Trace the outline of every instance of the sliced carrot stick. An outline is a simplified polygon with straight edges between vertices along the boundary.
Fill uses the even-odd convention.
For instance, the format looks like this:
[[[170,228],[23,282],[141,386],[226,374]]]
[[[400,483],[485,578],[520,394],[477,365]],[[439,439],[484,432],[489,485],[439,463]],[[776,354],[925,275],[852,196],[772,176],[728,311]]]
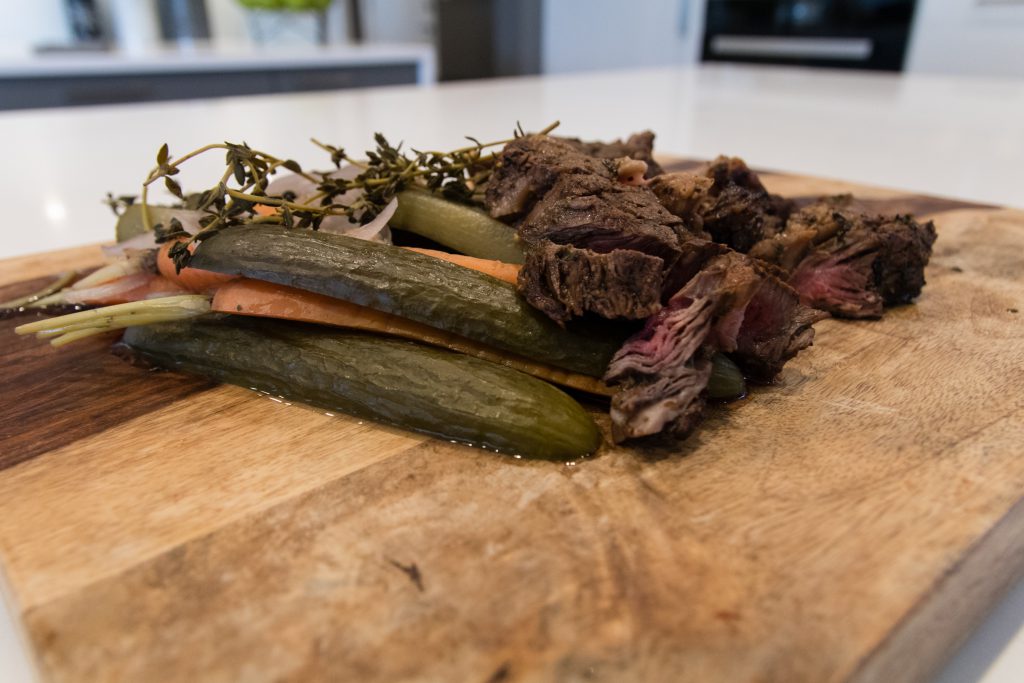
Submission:
[[[437,250],[411,247],[403,247],[408,250],[442,259],[470,269],[475,270],[515,285],[520,268],[519,265],[493,260],[478,258],[459,254],[455,254]]]
[[[205,270],[187,267],[178,272],[174,263],[168,254],[169,250],[174,243],[169,241],[160,247],[157,258],[157,266],[160,273],[166,278],[178,284],[186,290],[196,293],[207,293],[211,292],[224,283],[236,278],[237,276],[223,274]]]
[[[611,395],[612,391],[598,379],[565,371],[532,361],[420,323],[341,300],[297,289],[256,280],[240,278],[221,285],[213,297],[212,311],[232,314],[293,320],[383,333],[427,343],[499,363],[561,385],[600,395]]]

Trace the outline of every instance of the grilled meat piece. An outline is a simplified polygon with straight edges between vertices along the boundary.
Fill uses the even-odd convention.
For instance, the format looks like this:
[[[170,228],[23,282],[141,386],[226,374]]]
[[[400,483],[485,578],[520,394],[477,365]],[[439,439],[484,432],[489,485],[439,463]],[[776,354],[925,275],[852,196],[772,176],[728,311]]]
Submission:
[[[768,193],[757,176],[741,159],[720,156],[699,173],[682,172],[666,174],[653,178],[650,183],[651,188],[666,207],[685,222],[692,232],[707,233],[713,240],[745,253],[759,241],[781,232],[792,207],[791,203],[781,197]]]
[[[669,300],[665,307],[648,319],[643,329],[627,341],[611,361],[604,381],[622,387],[612,400],[613,437],[617,442],[667,432],[683,437],[699,423],[705,401],[704,393],[710,374],[710,359],[715,351],[732,352],[732,356],[749,375],[766,380],[773,378],[788,359],[811,344],[814,335],[812,324],[825,315],[801,305],[795,292],[755,261],[732,251],[711,259],[700,272]]]
[[[814,336],[813,324],[827,317],[827,313],[804,304],[795,290],[774,276],[765,276],[756,292],[743,310],[735,340],[735,349],[731,356],[743,370],[748,378],[763,382],[770,382],[779,374],[787,361],[812,344]]]
[[[934,224],[930,221],[923,224],[906,215],[887,216],[868,216],[846,208],[849,198],[842,197],[818,201],[793,215],[785,233],[772,241],[784,240],[787,233],[812,236],[806,254],[792,270],[790,282],[805,303],[842,317],[861,318],[881,317],[884,306],[908,303],[919,295],[925,282],[924,273],[936,236]]]
[[[559,178],[519,226],[519,235],[526,245],[531,246],[545,240],[587,248],[603,253],[619,248],[628,248],[664,258],[673,258],[678,252],[679,235],[683,232],[681,220],[667,211],[647,188],[620,184],[613,179],[597,175],[567,174]]]
[[[704,229],[703,211],[705,205],[710,201],[709,194],[714,182],[712,178],[701,174],[685,172],[677,172],[660,175],[652,179],[648,185],[663,206],[670,212],[681,219],[687,230],[693,234],[708,239],[712,238]]]
[[[574,144],[554,137],[542,135],[529,135],[518,138],[505,146],[487,183],[484,201],[487,209],[492,216],[498,218],[517,218],[529,212],[537,201],[544,196],[559,178],[567,175],[582,174],[614,179],[617,175],[617,163],[610,159],[601,159],[585,153]]]
[[[605,254],[548,241],[529,251],[518,280],[519,291],[529,303],[556,321],[563,322],[589,311],[605,318],[644,318],[656,312],[661,306],[661,294],[664,282],[664,262],[660,258],[629,249],[617,249]]]
[[[574,138],[559,138],[572,145],[585,154],[602,159],[619,159],[624,157],[645,162],[647,166],[645,177],[651,178],[662,173],[662,169],[653,158],[653,151],[654,133],[648,130],[631,135],[626,141],[618,140],[609,143],[594,141],[587,142]]]
[[[649,184],[659,200],[695,234],[706,233],[710,238],[781,269],[804,303],[842,317],[859,318],[880,317],[884,306],[909,302],[920,293],[935,234],[933,223],[920,224],[908,216],[869,216],[852,210],[849,196],[830,198],[795,211],[792,203],[766,191],[758,176],[739,159],[719,157],[701,173],[671,173],[656,177]]]
[[[519,276],[519,291],[535,306],[560,322],[590,311],[607,318],[644,318],[659,309],[667,283],[678,283],[681,276],[694,274],[701,265],[683,257],[680,235],[687,236],[679,220],[662,207],[649,189],[623,184],[596,174],[566,174],[559,178],[519,226],[519,234],[527,248],[526,264]],[[603,291],[588,293],[582,283],[603,287]]]

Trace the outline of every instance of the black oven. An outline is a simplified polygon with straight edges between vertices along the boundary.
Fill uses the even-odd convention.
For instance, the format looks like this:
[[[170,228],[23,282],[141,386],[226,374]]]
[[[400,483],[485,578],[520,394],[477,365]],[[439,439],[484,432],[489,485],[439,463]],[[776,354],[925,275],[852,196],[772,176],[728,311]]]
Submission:
[[[702,57],[706,61],[737,61],[898,71],[903,67],[916,0],[708,0]]]

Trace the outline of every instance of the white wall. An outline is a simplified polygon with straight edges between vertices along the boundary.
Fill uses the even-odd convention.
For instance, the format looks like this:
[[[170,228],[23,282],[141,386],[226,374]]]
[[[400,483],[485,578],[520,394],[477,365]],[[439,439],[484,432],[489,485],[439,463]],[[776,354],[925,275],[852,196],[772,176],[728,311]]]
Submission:
[[[0,0],[0,15],[3,19],[0,23],[0,54],[9,55],[15,54],[28,55],[34,46],[43,43],[66,43],[70,37],[62,0]]]
[[[683,64],[697,61],[702,37],[705,0],[543,0],[542,19],[542,67],[544,73]]]
[[[212,40],[220,45],[248,44],[249,36],[244,9],[236,0],[206,0],[206,6]]]
[[[1008,76],[1024,77],[1024,2],[1007,0],[999,2],[979,0],[919,0],[907,58],[907,71],[914,72]]]
[[[435,0],[363,0],[361,5],[364,39],[369,42],[408,43],[433,43],[436,21],[434,5]]]

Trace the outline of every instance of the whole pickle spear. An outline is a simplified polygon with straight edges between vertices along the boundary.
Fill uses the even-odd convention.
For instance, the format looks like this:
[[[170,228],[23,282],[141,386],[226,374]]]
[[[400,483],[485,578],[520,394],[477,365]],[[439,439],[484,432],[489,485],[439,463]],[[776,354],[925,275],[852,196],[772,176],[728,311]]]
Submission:
[[[269,225],[248,225],[223,229],[202,241],[191,257],[189,266],[282,284],[345,300],[423,323],[501,349],[582,374],[601,377],[626,335],[606,324],[599,328],[579,325],[563,329],[520,298],[512,285],[442,260],[398,248],[343,236]]]
[[[414,342],[271,321],[252,322],[208,319],[128,328],[123,343],[152,364],[278,395],[295,401],[444,438],[530,458],[569,460],[594,452],[600,444],[600,435],[589,414],[573,399],[551,385],[514,370],[476,358],[421,345]]]

